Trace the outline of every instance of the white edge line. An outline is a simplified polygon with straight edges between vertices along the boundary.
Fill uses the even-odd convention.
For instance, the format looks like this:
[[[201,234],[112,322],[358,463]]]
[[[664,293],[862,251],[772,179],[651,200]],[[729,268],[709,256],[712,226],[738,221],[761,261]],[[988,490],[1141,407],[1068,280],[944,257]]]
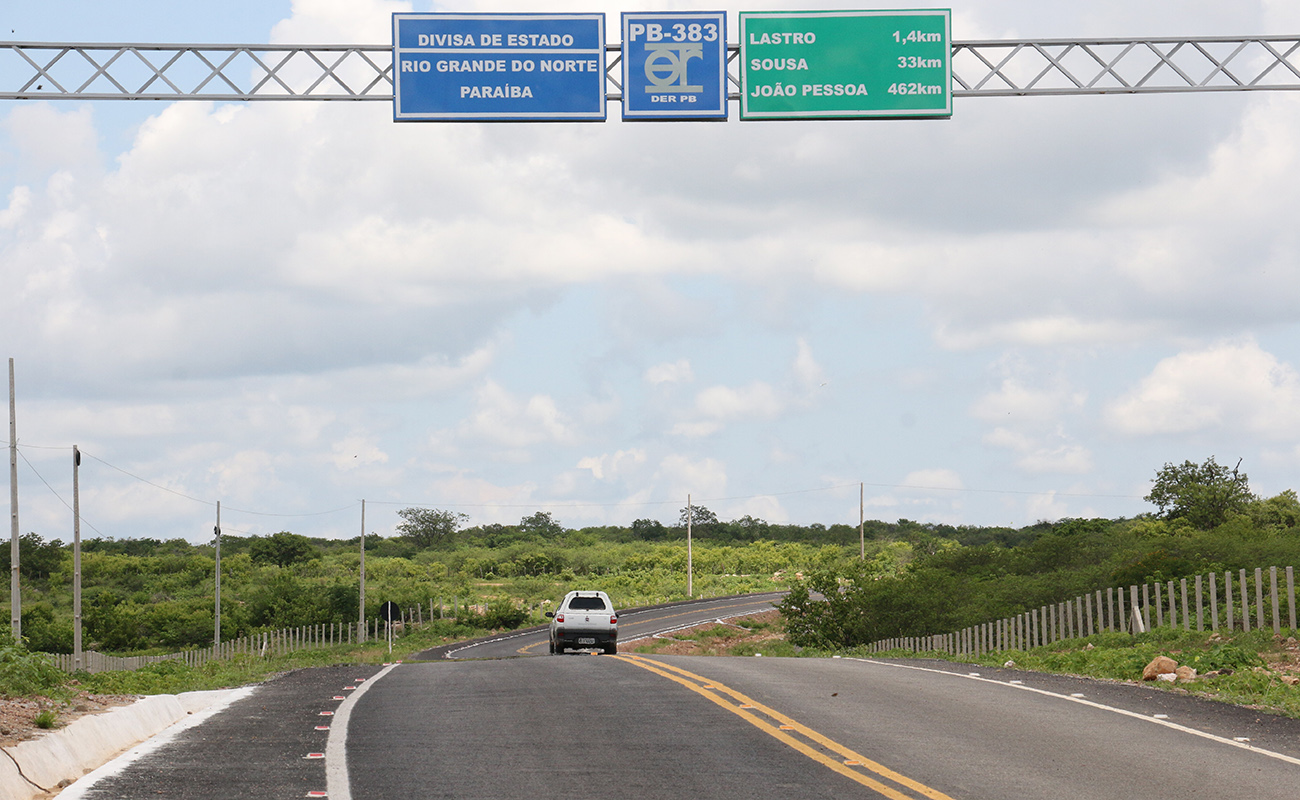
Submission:
[[[66,788],[57,793],[60,800],[79,800],[101,780],[119,773],[136,761],[172,741],[178,734],[203,722],[237,701],[246,697],[260,688],[261,683],[232,690],[223,698],[201,710],[191,714],[83,776]]]
[[[871,659],[849,658],[848,660],[885,666],[922,671],[952,676],[958,678],[994,684],[1018,690],[1031,692],[1115,713],[1169,728],[1223,744],[1263,755],[1292,764],[1300,765],[1300,759],[1291,756],[1219,736],[1165,720],[1102,704],[1082,698],[1078,698],[1020,684],[1013,684],[997,680],[913,665],[899,664]]]
[[[379,679],[399,665],[395,663],[385,667],[379,672],[359,685],[338,708],[332,718],[325,752],[326,784],[326,794],[332,800],[351,800],[346,748],[347,729],[351,711],[360,697]]]
[[[535,630],[516,632],[487,640],[479,641],[449,650],[443,656],[444,659],[453,659],[456,654],[482,645],[493,644],[542,632]]]

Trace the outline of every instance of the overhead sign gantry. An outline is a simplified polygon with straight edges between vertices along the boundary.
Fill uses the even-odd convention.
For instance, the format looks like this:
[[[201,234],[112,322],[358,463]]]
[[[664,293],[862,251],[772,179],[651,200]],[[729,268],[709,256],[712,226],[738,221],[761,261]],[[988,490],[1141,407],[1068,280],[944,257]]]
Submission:
[[[394,120],[399,121],[605,121],[605,14],[517,14],[428,12],[393,14]],[[740,12],[740,119],[944,118],[952,115],[951,14],[947,9],[903,11]],[[626,12],[621,15],[622,102],[624,120],[726,120],[728,97],[726,12]]]
[[[0,100],[128,100],[230,102],[394,102],[394,44],[254,44],[19,42],[0,42]],[[967,40],[950,42],[952,96],[962,98],[1119,95],[1277,91],[1300,91],[1300,34],[1269,35]],[[632,102],[627,76],[622,75],[621,43],[606,43],[605,102]],[[739,43],[728,44],[728,100],[740,101]],[[698,60],[686,56],[689,85],[697,85]]]

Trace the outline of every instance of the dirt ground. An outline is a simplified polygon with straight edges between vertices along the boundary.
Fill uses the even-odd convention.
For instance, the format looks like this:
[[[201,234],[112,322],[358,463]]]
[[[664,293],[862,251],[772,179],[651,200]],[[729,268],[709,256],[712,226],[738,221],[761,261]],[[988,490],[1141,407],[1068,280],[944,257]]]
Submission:
[[[129,704],[139,698],[123,695],[95,695],[79,691],[66,705],[43,699],[20,699],[0,698],[0,747],[7,746],[35,737],[44,731],[35,724],[35,717],[46,709],[54,709],[58,714],[55,728],[63,727],[80,716],[96,713],[115,707]]]

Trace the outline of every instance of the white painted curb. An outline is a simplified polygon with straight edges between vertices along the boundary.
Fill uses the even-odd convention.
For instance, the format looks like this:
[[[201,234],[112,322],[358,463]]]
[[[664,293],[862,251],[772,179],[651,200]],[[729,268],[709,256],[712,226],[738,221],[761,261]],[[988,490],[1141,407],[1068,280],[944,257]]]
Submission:
[[[132,747],[196,712],[222,700],[237,690],[216,690],[144,697],[133,704],[77,719],[64,728],[48,733],[38,738],[0,749],[0,800],[27,800],[43,793],[53,793]]]

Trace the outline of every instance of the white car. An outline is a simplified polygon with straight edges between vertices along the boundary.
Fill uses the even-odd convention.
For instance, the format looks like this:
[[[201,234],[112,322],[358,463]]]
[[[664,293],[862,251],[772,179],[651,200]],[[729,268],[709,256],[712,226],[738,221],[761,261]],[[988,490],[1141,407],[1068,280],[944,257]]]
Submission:
[[[606,654],[615,654],[617,650],[617,615],[608,594],[598,591],[571,591],[564,598],[555,612],[547,612],[546,616],[551,618],[549,629],[551,654],[561,654],[567,649],[600,649]]]

